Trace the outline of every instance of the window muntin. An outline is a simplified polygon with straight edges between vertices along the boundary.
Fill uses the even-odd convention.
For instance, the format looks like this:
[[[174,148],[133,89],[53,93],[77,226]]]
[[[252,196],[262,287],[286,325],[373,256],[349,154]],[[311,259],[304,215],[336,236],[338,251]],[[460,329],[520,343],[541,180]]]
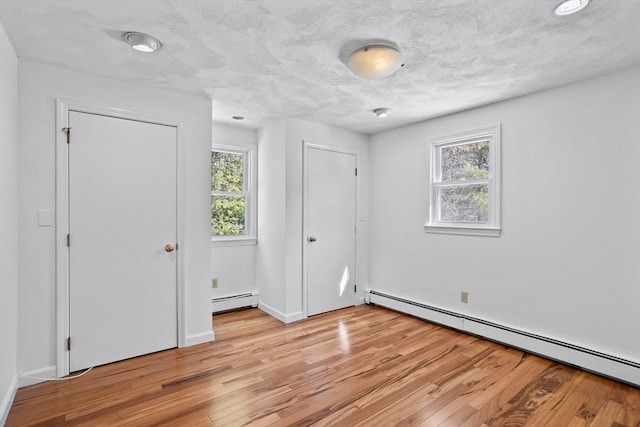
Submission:
[[[424,231],[440,233],[475,234],[499,236],[500,230],[499,152],[500,148],[500,125],[449,137],[438,138],[429,143],[429,152],[431,168],[430,175],[430,196],[429,217]]]
[[[213,146],[211,153],[211,236],[213,241],[218,241],[248,239],[255,239],[254,225],[255,221],[255,192],[252,185],[253,173],[251,166],[253,162],[254,150],[248,149]]]

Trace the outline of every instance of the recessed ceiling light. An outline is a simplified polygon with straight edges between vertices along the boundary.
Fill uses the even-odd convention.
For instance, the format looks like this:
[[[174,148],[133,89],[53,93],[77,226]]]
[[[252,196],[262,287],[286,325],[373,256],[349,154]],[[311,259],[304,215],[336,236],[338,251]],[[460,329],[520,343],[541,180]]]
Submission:
[[[565,16],[573,14],[582,10],[588,6],[590,0],[566,0],[556,6],[554,10],[554,14],[558,16]]]
[[[372,111],[377,115],[378,118],[388,118],[391,114],[391,109],[389,108],[377,108]]]
[[[245,118],[242,116],[232,116],[232,119],[237,120],[242,120]]]
[[[392,74],[404,65],[403,61],[404,59],[401,53],[394,47],[382,45],[373,45],[360,48],[351,54],[347,63],[348,68],[356,74],[362,77],[370,79],[378,79],[386,77]]]
[[[155,38],[149,35],[143,33],[135,32],[128,32],[123,35],[124,40],[134,49],[141,52],[149,53],[154,52],[161,48],[162,46],[161,42]]]

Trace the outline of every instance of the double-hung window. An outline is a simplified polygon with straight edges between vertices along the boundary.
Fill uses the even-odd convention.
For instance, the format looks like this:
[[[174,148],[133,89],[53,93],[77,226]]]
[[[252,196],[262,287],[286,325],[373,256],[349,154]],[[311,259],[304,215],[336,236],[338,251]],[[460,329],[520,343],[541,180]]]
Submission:
[[[256,233],[255,148],[251,147],[220,146],[214,145],[211,152],[211,234],[212,242],[224,244],[248,244],[255,243]]]
[[[437,138],[429,142],[428,147],[430,170],[430,196],[429,217],[425,226],[425,232],[495,236],[500,236],[500,124],[459,134]]]

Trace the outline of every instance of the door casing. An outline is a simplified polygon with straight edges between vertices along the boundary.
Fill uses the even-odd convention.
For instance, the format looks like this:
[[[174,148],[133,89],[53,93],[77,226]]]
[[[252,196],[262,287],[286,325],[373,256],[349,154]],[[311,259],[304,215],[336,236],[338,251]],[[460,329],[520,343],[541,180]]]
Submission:
[[[307,173],[309,165],[309,149],[317,149],[331,151],[339,153],[350,154],[355,156],[357,168],[359,151],[348,148],[324,144],[319,144],[305,140],[303,143],[303,210],[302,251],[303,255],[302,260],[302,284],[303,314],[305,318],[308,317],[308,279],[307,275],[308,267],[308,248],[307,237],[309,234],[308,226],[309,222],[308,218],[309,204],[309,190]],[[356,199],[355,203],[356,225],[356,239],[353,276],[354,276],[354,282],[357,286],[358,235],[357,228],[359,207],[358,200],[358,193],[357,176],[356,179]],[[357,305],[357,292],[354,296],[354,305]]]
[[[69,227],[69,202],[68,151],[67,136],[63,129],[68,127],[69,112],[74,111],[175,127],[177,132],[177,157],[176,161],[177,173],[177,240],[178,250],[176,254],[177,268],[177,336],[178,347],[185,347],[185,330],[184,251],[183,239],[185,195],[185,148],[183,142],[183,125],[181,121],[156,115],[110,107],[95,105],[67,99],[58,98],[56,104],[56,205],[55,209],[56,227],[56,374],[57,378],[69,375],[69,353],[65,342],[69,336],[69,252],[65,242]],[[73,142],[73,131],[71,131],[71,145]]]

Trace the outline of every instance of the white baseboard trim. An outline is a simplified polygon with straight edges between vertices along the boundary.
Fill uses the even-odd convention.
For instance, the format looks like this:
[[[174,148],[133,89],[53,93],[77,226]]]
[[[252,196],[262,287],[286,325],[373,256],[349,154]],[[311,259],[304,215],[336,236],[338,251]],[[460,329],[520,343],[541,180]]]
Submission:
[[[288,314],[285,314],[278,310],[262,302],[258,302],[258,308],[275,318],[279,320],[284,323],[290,323],[301,320],[305,318],[304,313],[301,311]]]
[[[286,319],[285,323],[290,323],[295,322],[301,320],[305,318],[304,313],[301,311],[292,313],[286,315]]]
[[[258,308],[268,314],[284,323],[288,323],[286,321],[286,315],[278,310],[272,307],[265,303],[260,301],[258,304]]]
[[[7,420],[18,386],[18,377],[14,375],[13,379],[9,387],[5,392],[2,401],[0,405],[0,426],[4,426]]]
[[[257,307],[258,303],[258,297],[256,293],[246,293],[244,294],[234,295],[223,297],[216,298],[212,298],[212,313],[221,312],[240,308],[249,307]]]
[[[57,373],[56,366],[54,365],[22,373],[19,378],[19,388],[24,387],[40,383],[48,380],[56,378]],[[36,378],[30,378],[32,377],[38,377]]]
[[[211,330],[197,334],[187,335],[185,339],[185,347],[187,347],[204,343],[216,340],[215,339],[214,331]]]
[[[409,300],[371,290],[365,297],[365,301],[459,330],[545,357],[640,387],[640,363],[554,339],[457,313]]]

